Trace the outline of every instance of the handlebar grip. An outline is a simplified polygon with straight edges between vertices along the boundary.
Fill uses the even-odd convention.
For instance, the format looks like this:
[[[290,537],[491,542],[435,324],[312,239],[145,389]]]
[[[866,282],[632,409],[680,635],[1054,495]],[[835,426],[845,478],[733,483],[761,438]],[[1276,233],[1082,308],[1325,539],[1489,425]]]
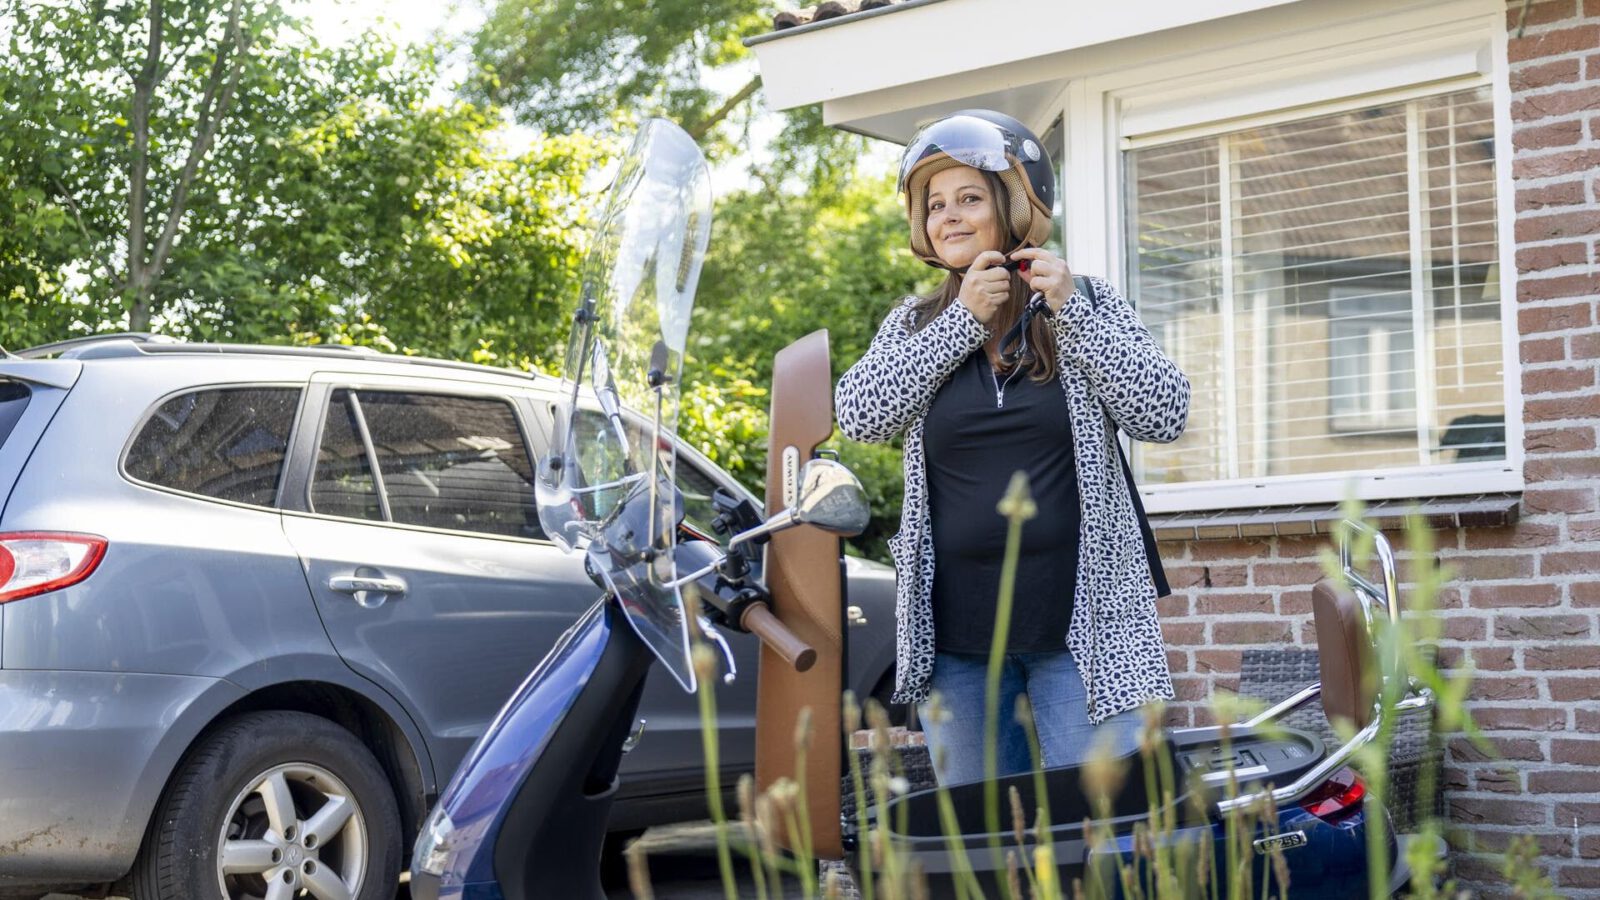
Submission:
[[[752,603],[741,617],[740,627],[759,636],[766,645],[793,666],[797,672],[807,672],[816,662],[816,651],[795,635],[775,617],[765,603]]]

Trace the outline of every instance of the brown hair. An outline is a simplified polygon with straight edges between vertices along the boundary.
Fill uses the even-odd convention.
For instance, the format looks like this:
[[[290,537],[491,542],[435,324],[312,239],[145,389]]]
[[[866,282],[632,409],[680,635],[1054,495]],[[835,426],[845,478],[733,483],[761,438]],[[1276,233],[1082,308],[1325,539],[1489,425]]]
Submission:
[[[1040,382],[1047,381],[1056,375],[1055,337],[1045,316],[1034,316],[1026,337],[1030,353],[1017,363],[1026,367],[1030,379]],[[914,314],[911,331],[919,331],[958,300],[963,275],[951,269],[940,285],[931,293],[921,296],[913,306]],[[998,311],[989,324],[993,334],[986,346],[992,360],[996,359],[1000,340],[1018,320],[1032,292],[1019,273],[1012,271],[1010,298]],[[1016,249],[1019,243],[1011,235],[1005,223],[1010,221],[1010,194],[996,173],[981,171],[996,206],[996,215],[1006,240],[1005,253]],[[1011,372],[1016,366],[1001,359],[994,364],[1001,375]],[[926,186],[922,203],[926,209]]]

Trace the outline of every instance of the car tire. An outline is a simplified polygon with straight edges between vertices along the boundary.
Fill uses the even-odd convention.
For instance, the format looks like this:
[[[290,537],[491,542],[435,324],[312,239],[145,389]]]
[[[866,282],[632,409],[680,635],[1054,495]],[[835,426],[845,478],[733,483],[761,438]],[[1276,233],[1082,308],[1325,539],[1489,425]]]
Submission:
[[[158,805],[128,882],[133,900],[187,900],[191,898],[294,897],[305,889],[312,897],[392,900],[401,868],[401,824],[393,789],[371,752],[350,733],[327,719],[301,712],[271,711],[244,714],[226,721],[196,744],[180,765]]]

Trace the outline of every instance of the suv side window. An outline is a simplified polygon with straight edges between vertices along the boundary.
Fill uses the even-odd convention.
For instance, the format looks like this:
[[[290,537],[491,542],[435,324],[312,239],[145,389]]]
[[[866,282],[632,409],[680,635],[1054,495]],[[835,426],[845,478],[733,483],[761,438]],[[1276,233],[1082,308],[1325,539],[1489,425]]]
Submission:
[[[710,525],[717,515],[711,499],[719,484],[680,456],[675,463],[675,481],[683,497],[686,519],[699,530],[716,538],[717,542],[726,548],[729,535],[719,535],[712,531]]]
[[[311,490],[313,511],[358,518],[513,537],[541,538],[534,495],[532,465],[515,412],[504,400],[434,394],[340,389],[333,394]],[[374,480],[362,433],[367,436],[377,457],[378,478]]]
[[[313,511],[329,515],[375,521],[385,521],[362,436],[362,428],[351,393],[346,388],[334,391],[328,409],[310,490],[310,504]]]
[[[218,499],[266,507],[273,506],[287,451],[289,435],[300,396],[299,388],[207,388],[186,393],[165,401],[147,418],[128,450],[123,467],[128,476],[141,482]]]

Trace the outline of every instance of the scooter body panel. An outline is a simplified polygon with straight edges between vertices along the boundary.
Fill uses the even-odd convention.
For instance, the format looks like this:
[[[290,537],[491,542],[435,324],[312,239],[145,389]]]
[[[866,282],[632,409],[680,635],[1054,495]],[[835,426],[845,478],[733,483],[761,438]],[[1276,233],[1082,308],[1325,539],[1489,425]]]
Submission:
[[[470,752],[422,829],[413,863],[412,897],[416,900],[516,900],[540,896],[599,897],[599,857],[624,739],[653,657],[612,603],[603,601],[588,610],[525,681]]]
[[[1259,827],[1246,840],[1289,837],[1282,852],[1289,888],[1280,892],[1270,855],[1253,847],[1242,848],[1252,859],[1252,883],[1257,891],[1271,877],[1275,892],[1309,900],[1340,900],[1367,896],[1368,869],[1366,851],[1368,820],[1364,810],[1355,810],[1337,822],[1327,822],[1296,806],[1279,811],[1278,822],[1270,832]],[[1170,846],[1199,846],[1208,839],[1215,851],[1209,872],[1222,872],[1230,868],[1226,823],[1214,823],[1177,829],[1165,842]],[[1093,871],[1097,857],[1120,857],[1123,863],[1139,872],[1132,834],[1120,834],[1105,850],[1079,856],[1085,861],[1079,872]],[[1392,860],[1396,844],[1385,820],[1373,826],[1383,828]],[[1114,880],[1106,897],[1125,896]]]

